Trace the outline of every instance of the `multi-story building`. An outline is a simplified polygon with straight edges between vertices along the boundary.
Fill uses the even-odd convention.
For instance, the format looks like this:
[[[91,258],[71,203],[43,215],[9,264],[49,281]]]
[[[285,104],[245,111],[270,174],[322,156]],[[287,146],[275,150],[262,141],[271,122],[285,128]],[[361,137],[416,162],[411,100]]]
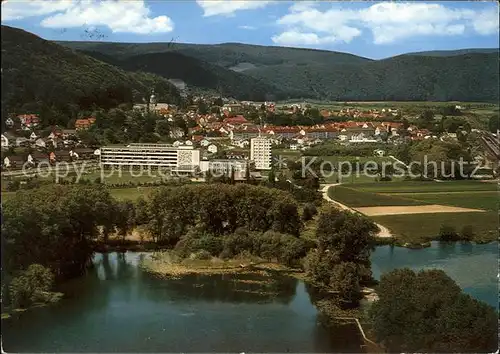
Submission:
[[[208,172],[215,176],[230,176],[233,171],[236,175],[240,176],[244,176],[246,172],[248,161],[243,159],[217,159],[215,160],[205,161],[201,161],[200,166],[201,172]]]
[[[102,147],[100,155],[100,163],[102,167],[123,166],[144,166],[170,169],[172,172],[185,173],[194,173],[199,170],[200,162],[200,150],[192,148],[194,146],[174,146],[167,144],[132,144],[122,147]]]
[[[271,170],[271,144],[270,140],[264,137],[257,137],[251,139],[250,148],[250,158],[255,164],[255,168],[258,170]]]

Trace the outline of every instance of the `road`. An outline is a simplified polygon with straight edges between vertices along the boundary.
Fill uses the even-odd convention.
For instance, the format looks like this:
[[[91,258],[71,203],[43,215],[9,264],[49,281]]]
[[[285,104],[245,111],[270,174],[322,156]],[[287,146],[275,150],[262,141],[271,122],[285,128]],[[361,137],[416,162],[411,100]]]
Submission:
[[[355,213],[359,213],[358,211],[334,200],[328,196],[328,189],[331,187],[337,186],[341,184],[342,183],[337,183],[333,184],[329,184],[325,185],[322,189],[323,198],[328,201],[334,204],[338,207],[343,210],[346,210]],[[390,230],[384,226],[380,224],[376,223],[380,230],[378,234],[375,236],[383,238],[393,237],[393,236]]]

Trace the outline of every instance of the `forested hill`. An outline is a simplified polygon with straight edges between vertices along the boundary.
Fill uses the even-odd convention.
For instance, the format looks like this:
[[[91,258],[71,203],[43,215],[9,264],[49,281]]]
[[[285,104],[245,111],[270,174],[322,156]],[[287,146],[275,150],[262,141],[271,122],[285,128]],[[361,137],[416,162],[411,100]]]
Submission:
[[[499,48],[467,48],[469,49],[449,50],[444,50],[426,51],[410,53],[404,55],[410,55],[433,56],[452,56],[468,54],[476,53],[483,54],[488,54],[492,53],[498,55],[499,55]]]
[[[152,73],[168,79],[178,79],[184,81],[189,87],[205,89],[217,92],[223,96],[245,100],[266,101],[285,98],[290,96],[297,97],[308,94],[293,87],[285,92],[265,78],[255,78],[215,65],[200,60],[177,52],[166,52],[150,53],[126,57],[114,56],[105,53],[93,51],[80,51],[85,54],[131,72],[139,71]]]
[[[233,43],[206,45],[167,43],[143,43],[139,44],[92,42],[58,42],[74,49],[91,50],[128,63],[136,61],[141,63],[141,69],[150,71],[169,77],[173,69],[155,68],[162,58],[174,59],[174,53],[198,60],[198,62],[185,60],[186,67],[195,66],[202,66],[195,78],[206,86],[215,87],[214,80],[220,83],[229,69],[244,75],[261,80],[261,84],[267,83],[280,89],[277,96],[302,97],[333,100],[420,100],[439,101],[446,100],[469,101],[499,101],[498,76],[498,52],[493,49],[468,49],[457,51],[439,51],[408,54],[381,60],[373,60],[345,53],[317,50],[277,47],[271,47]],[[230,96],[241,97],[244,87],[240,85],[227,85]],[[185,71],[177,77],[195,86],[200,85]]]
[[[164,78],[155,75],[143,73],[129,73],[115,67],[52,42],[44,40],[32,34],[22,30],[2,25],[1,34],[2,56],[1,60],[2,72],[2,92],[1,96],[3,113],[28,111],[35,112],[51,107],[68,116],[74,111],[89,109],[95,106],[107,108],[123,103],[139,101],[148,96],[152,88],[156,89],[157,95],[168,102],[180,103],[180,96],[178,90]]]
[[[94,105],[109,107],[121,102],[141,101],[154,86],[161,101],[177,102],[181,99],[178,92],[167,79],[180,79],[193,88],[200,88],[243,100],[277,100],[287,98],[309,98],[344,101],[351,100],[415,100],[438,101],[448,100],[467,101],[499,101],[498,75],[498,52],[472,50],[463,54],[440,56],[419,54],[398,56],[382,60],[372,60],[345,53],[305,49],[260,46],[231,43],[216,45],[205,45],[166,43],[145,43],[141,44],[86,42],[51,42],[19,29],[2,26],[2,109],[19,110],[28,104],[85,108]]]

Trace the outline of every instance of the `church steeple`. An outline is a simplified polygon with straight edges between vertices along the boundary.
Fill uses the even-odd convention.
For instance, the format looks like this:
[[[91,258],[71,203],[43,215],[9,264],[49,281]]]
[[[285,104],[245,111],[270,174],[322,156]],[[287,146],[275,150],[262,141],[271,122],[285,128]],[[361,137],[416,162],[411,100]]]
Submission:
[[[157,101],[154,89],[153,88],[152,93],[149,100],[150,105],[154,107],[157,105]]]

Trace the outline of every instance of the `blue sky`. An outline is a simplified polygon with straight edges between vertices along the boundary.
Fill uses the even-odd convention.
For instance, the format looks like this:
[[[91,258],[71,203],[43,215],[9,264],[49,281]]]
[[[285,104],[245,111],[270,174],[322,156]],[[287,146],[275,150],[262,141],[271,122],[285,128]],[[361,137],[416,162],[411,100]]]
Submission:
[[[124,42],[165,42],[173,39],[178,42],[205,43],[239,42],[253,44],[314,48],[346,52],[377,59],[414,51],[472,48],[499,48],[498,5],[494,2],[422,2],[329,2],[307,1],[288,2],[278,1],[239,1],[227,0],[205,1],[186,1],[72,0],[7,0],[2,3],[2,24],[18,27],[52,40],[94,40]]]

